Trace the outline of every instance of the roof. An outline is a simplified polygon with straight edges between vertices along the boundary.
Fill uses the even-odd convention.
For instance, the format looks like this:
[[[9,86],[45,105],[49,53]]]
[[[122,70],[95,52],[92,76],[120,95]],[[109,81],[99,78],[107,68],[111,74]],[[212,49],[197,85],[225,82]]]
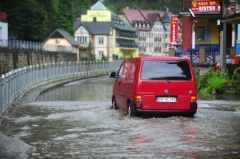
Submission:
[[[138,57],[134,58],[126,59],[126,61],[134,59],[137,60],[142,60],[140,61],[145,60],[176,60],[185,61],[189,61],[189,62],[191,61],[187,58],[178,57],[172,56],[147,56],[143,57]]]
[[[87,22],[75,21],[74,24],[74,30],[76,31],[80,26],[84,26],[87,31],[88,29],[88,32],[92,35],[110,35],[111,26],[111,22]]]
[[[159,20],[163,23],[170,23],[170,17],[175,14],[171,13],[173,12],[166,11],[166,12],[161,11],[157,11],[145,10],[135,9],[123,8],[117,13],[120,14],[124,14],[130,24],[134,25],[135,22],[145,22],[150,24],[150,28],[149,29],[150,31],[153,26],[155,21],[156,21],[157,17],[159,17]],[[145,28],[136,28],[139,30],[148,30]],[[162,20],[163,19],[165,20]]]
[[[59,29],[56,29],[44,42],[44,43],[50,38],[64,38],[73,46],[79,46],[79,45],[74,39],[67,31]]]
[[[102,5],[104,4],[100,1],[96,2],[90,9],[93,10],[107,10],[108,8],[104,5]]]
[[[120,18],[119,17],[117,14],[110,9],[109,10],[111,11],[112,27],[120,30],[124,30],[128,31],[137,32],[137,30],[135,29],[127,23]]]
[[[137,32],[137,30],[135,29],[130,25],[124,21],[120,18],[119,18],[117,14],[109,8],[104,5],[101,1],[96,2],[90,9],[93,10],[109,10],[111,13],[111,22],[110,22],[112,27],[120,30],[124,30],[128,31]],[[107,29],[102,26],[98,27],[94,26],[94,25],[93,23],[93,27],[91,23],[90,24],[89,22],[89,27],[90,25],[91,24],[91,29],[90,27],[88,28],[86,26],[86,30],[87,28],[89,32],[95,30],[96,30],[96,33],[98,29],[101,32],[102,29]],[[95,24],[97,24],[96,21]],[[110,32],[109,30],[109,32],[108,35]],[[76,28],[75,29],[76,31]]]
[[[239,25],[240,21],[240,13],[235,13],[231,15],[222,19],[221,21],[224,23],[238,23]]]
[[[162,18],[163,23],[170,23],[170,18],[171,16],[168,12],[167,10],[163,15]]]

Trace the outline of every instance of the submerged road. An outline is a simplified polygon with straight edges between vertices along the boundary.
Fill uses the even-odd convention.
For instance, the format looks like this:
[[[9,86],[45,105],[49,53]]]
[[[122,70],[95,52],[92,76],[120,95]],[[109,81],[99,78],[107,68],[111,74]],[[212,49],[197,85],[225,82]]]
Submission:
[[[105,76],[96,78],[82,80],[64,85],[47,91],[40,95],[35,102],[30,99],[24,99],[32,102],[24,102],[14,108],[10,115],[5,129],[4,134],[0,134],[0,158],[12,159],[27,158],[35,159],[42,158],[72,158],[107,158],[111,159],[116,158],[126,159],[131,158],[167,158],[171,159],[182,158],[197,159],[208,158],[240,159],[240,112],[238,111],[240,107],[240,102],[231,100],[198,100],[199,108],[194,118],[189,118],[180,116],[158,117],[137,117],[129,118],[125,112],[110,109],[111,103],[111,93],[113,80]],[[31,96],[26,97],[31,98]]]

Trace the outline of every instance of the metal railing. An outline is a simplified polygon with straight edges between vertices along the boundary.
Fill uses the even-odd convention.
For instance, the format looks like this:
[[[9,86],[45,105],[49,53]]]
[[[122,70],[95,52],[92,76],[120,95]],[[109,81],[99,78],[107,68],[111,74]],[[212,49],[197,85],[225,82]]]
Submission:
[[[175,56],[180,57],[182,57],[189,58],[192,63],[198,63],[199,61],[199,49],[183,49],[175,51]],[[205,48],[205,62],[220,62],[220,53],[219,48]],[[230,50],[228,47],[226,50],[226,56],[229,56],[230,54]]]
[[[43,84],[47,82],[72,77],[78,78],[86,76],[86,77],[99,74],[105,74],[112,70],[117,70],[120,66],[122,62],[123,61],[119,60],[114,61],[91,61],[60,63],[44,64],[26,67],[14,70],[7,73],[1,76],[0,81],[0,122],[3,114],[8,113],[9,108],[15,100],[20,100],[24,95],[26,93],[36,86]]]
[[[4,48],[14,49],[27,50],[45,51],[61,52],[72,53],[76,53],[77,51],[75,47],[73,46],[66,46],[50,44],[44,44],[41,42],[24,41],[22,40],[12,40],[0,39],[0,49],[1,47]]]

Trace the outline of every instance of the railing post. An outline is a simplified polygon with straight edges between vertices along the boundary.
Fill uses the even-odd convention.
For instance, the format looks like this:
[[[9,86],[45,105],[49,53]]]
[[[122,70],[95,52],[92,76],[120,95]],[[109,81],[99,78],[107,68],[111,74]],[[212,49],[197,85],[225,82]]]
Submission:
[[[199,50],[199,63],[204,63],[205,61],[206,56],[205,52],[205,48],[204,47],[200,47]]]

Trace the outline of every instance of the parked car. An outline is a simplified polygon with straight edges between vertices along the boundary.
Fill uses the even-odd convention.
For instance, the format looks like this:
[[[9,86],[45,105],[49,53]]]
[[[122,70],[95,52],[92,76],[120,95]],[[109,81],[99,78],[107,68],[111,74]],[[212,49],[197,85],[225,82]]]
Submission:
[[[108,77],[115,78],[112,94],[112,109],[119,109],[128,111],[129,116],[157,113],[169,113],[186,114],[192,116],[196,113],[197,109],[197,95],[196,84],[193,69],[190,60],[186,58],[175,57],[165,56],[150,56],[146,57],[142,57],[129,59],[124,60],[120,67],[118,72],[110,72]]]

